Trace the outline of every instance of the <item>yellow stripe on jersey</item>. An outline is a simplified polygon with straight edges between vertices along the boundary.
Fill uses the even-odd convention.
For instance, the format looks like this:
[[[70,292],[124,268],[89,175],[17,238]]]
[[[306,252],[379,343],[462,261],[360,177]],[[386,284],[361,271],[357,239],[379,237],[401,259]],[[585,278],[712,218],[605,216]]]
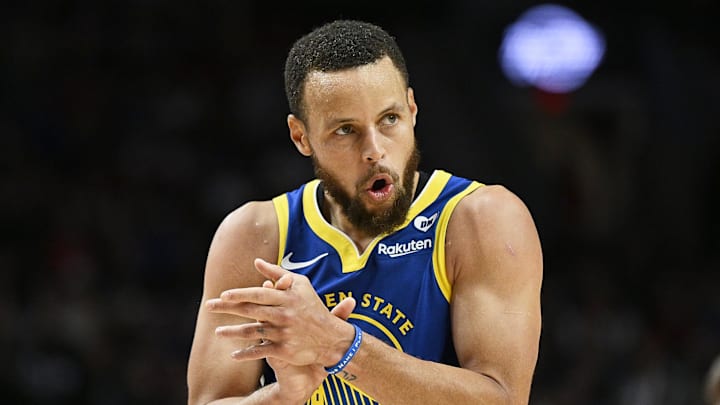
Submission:
[[[433,253],[433,264],[436,280],[446,300],[450,302],[452,294],[452,288],[447,276],[445,249],[445,244],[447,228],[452,213],[457,205],[463,198],[483,185],[483,184],[473,181],[467,188],[450,199],[443,209],[439,218],[436,230],[435,245]]]
[[[360,397],[362,403],[365,404],[366,399],[369,403],[373,404],[377,403],[370,396],[363,391],[352,384],[352,383],[344,381],[339,378],[335,376],[332,376],[337,379],[342,382],[341,383],[345,384]]]
[[[325,381],[326,381],[328,391],[328,395],[331,399],[334,405],[335,399],[334,401],[335,396],[329,393],[331,392],[335,392],[337,393],[338,401],[342,401],[341,398],[340,392],[341,381],[333,376],[328,376]],[[333,387],[329,386],[331,381],[332,381],[332,385]],[[343,405],[339,402],[338,402],[338,405]]]
[[[415,217],[437,199],[452,176],[443,170],[435,170],[426,185],[411,206],[407,215],[406,220],[398,229],[402,229],[409,225]]]
[[[311,398],[306,403],[306,405],[343,405],[347,404],[352,405],[377,405],[377,402],[371,397],[350,383],[334,375],[329,375],[313,394]],[[339,402],[334,399],[337,397]]]
[[[360,254],[355,245],[347,235],[327,222],[325,218],[323,217],[316,198],[317,189],[320,183],[320,180],[313,180],[306,185],[303,194],[303,209],[306,221],[315,234],[335,248],[339,255],[342,263],[343,272],[348,272],[355,271],[363,267],[367,260],[374,246],[380,238],[379,236],[372,241],[362,256]]]
[[[344,394],[344,400],[345,400],[344,404],[351,404],[349,395],[348,394],[348,387],[347,385],[343,383],[343,381],[336,377],[336,381],[339,382],[342,389],[342,394]],[[338,394],[340,394],[340,390],[338,388]],[[352,391],[349,392],[352,394]]]
[[[325,393],[324,384],[321,384],[315,391],[307,402],[306,404],[309,405],[323,405],[327,404],[326,394]]]
[[[277,265],[280,265],[283,257],[286,245],[287,239],[289,219],[289,208],[287,196],[284,194],[272,199],[278,221],[279,231],[279,245],[278,250]]]
[[[396,349],[397,349],[403,353],[403,349],[400,343],[394,335],[382,324],[376,320],[370,317],[363,315],[355,313],[350,313],[349,318],[361,320],[366,322],[374,326],[378,329],[391,340]]]
[[[343,273],[353,272],[364,268],[371,253],[377,244],[386,234],[380,235],[371,241],[363,253],[361,254],[352,240],[343,232],[326,221],[322,214],[316,196],[320,180],[314,180],[306,184],[303,194],[303,209],[306,221],[315,234],[335,248],[341,259]],[[407,215],[405,222],[397,228],[393,232],[408,226],[416,216],[431,204],[440,194],[451,177],[450,173],[440,170],[435,170],[422,191],[412,204]]]

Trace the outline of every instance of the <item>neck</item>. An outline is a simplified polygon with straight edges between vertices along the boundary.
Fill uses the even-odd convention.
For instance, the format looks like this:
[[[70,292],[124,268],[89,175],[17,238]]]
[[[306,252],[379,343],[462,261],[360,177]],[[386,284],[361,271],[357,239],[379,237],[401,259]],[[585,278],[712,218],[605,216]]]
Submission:
[[[325,202],[323,212],[323,214],[330,223],[335,227],[339,229],[349,237],[357,247],[359,252],[363,252],[369,244],[377,235],[370,235],[357,229],[344,214],[339,204],[335,203],[333,199],[326,192],[324,198]]]

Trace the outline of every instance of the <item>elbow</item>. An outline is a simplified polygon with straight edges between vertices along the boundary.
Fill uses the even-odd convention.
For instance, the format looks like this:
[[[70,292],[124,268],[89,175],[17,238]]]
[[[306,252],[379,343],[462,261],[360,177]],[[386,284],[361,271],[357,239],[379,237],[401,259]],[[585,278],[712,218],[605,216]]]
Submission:
[[[193,395],[191,390],[190,392],[189,390],[187,405],[207,405],[208,401],[204,401],[197,397],[197,395]]]
[[[209,393],[204,393],[200,392],[196,389],[193,389],[190,385],[188,388],[188,398],[187,405],[208,405],[213,402],[214,398],[210,397]]]
[[[479,373],[492,383],[495,395],[493,395],[495,400],[491,403],[507,405],[527,405],[529,402],[529,389],[525,389],[521,387],[513,387],[509,384],[505,383],[494,376],[486,373]]]

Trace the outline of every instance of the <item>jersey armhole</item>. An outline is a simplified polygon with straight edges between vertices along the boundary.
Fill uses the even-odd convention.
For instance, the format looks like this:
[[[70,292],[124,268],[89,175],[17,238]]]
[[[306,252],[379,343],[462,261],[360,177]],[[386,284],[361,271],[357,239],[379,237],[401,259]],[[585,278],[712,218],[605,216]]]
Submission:
[[[436,242],[433,254],[433,265],[436,281],[440,289],[446,300],[450,303],[452,295],[452,287],[447,276],[446,257],[445,247],[447,228],[452,214],[456,206],[463,198],[483,185],[484,184],[474,181],[462,191],[450,199],[441,212],[436,229]]]
[[[288,232],[289,220],[289,205],[287,195],[283,193],[283,195],[276,197],[272,200],[275,210],[279,229],[278,230],[278,255],[276,263],[279,266],[285,253]]]

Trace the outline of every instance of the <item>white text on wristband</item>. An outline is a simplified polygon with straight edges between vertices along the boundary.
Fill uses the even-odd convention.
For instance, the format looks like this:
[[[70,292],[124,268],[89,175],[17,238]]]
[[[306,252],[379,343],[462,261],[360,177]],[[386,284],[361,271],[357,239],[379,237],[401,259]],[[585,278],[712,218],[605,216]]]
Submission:
[[[355,337],[353,342],[348,350],[341,359],[338,363],[330,367],[326,367],[325,371],[330,374],[335,374],[343,370],[355,355],[360,347],[362,340],[362,330],[358,326],[353,324],[355,331]]]

